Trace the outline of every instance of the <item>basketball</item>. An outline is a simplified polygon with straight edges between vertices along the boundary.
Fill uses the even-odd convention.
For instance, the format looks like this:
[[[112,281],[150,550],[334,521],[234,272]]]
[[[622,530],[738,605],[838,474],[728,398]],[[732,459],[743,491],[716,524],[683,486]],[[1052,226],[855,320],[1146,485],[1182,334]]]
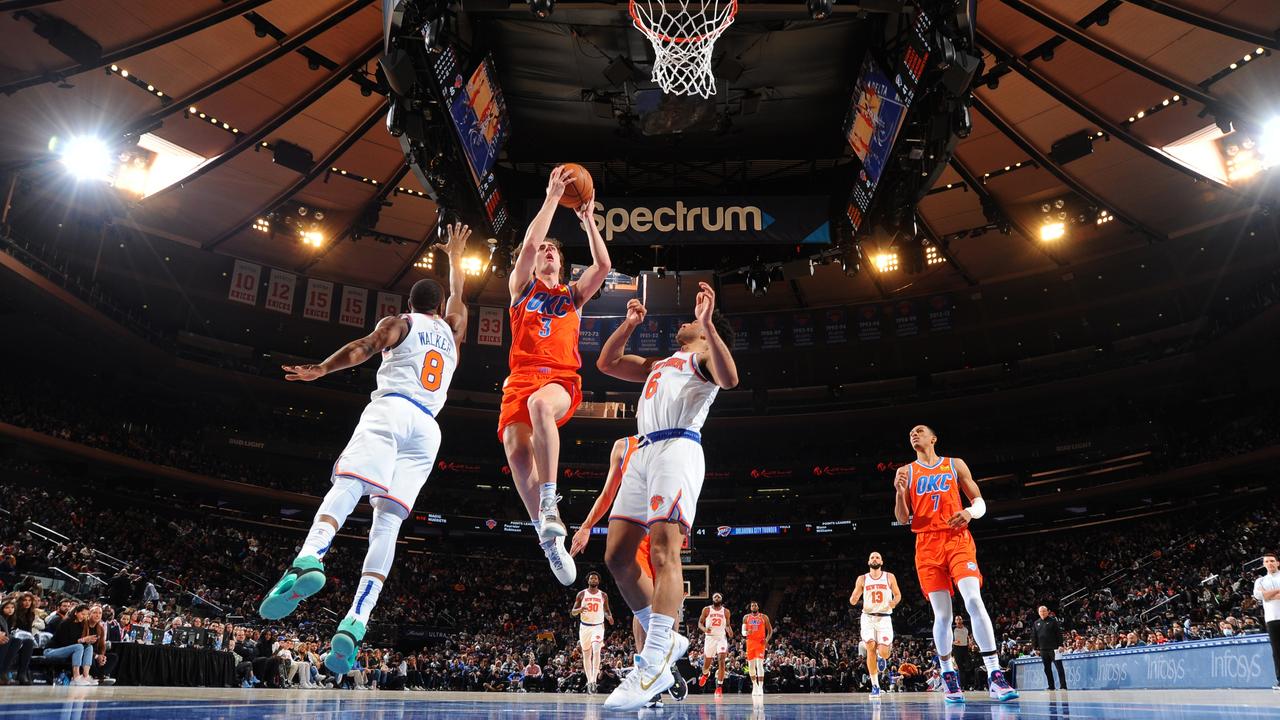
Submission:
[[[559,202],[561,206],[576,210],[591,196],[594,186],[591,174],[581,165],[574,163],[566,163],[561,166],[566,172],[574,174],[573,180],[566,184],[566,188]]]

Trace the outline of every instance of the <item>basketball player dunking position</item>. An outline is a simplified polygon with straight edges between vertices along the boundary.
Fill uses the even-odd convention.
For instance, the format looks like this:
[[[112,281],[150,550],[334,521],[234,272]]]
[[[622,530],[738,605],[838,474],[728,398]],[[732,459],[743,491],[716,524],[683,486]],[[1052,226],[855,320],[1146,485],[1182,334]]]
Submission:
[[[574,284],[563,284],[564,258],[558,242],[546,237],[558,203],[574,176],[557,166],[550,176],[543,205],[529,226],[510,277],[512,342],[509,361],[511,371],[504,384],[498,431],[515,484],[538,533],[538,540],[558,580],[568,587],[576,578],[576,566],[563,545],[567,531],[558,513],[556,487],[559,451],[559,427],[569,421],[581,400],[579,339],[580,311],[603,284],[611,267],[607,249],[593,219],[594,194],[576,211],[589,240],[593,263]]]
[[[726,661],[729,648],[729,641],[732,637],[731,613],[723,604],[723,595],[717,592],[712,595],[712,604],[703,608],[698,625],[700,630],[704,633],[703,670],[698,682],[699,686],[705,686],[711,671],[712,664],[718,662],[716,677],[715,695],[721,696],[726,672]]]
[[[892,611],[902,599],[895,576],[883,570],[883,561],[880,552],[871,552],[868,561],[869,573],[859,576],[849,600],[851,605],[856,606],[861,599],[863,606],[861,617],[861,640],[867,648],[867,665],[871,683],[870,695],[873,700],[878,700],[880,694],[879,673],[886,668],[893,642]]]
[[[607,594],[599,589],[600,575],[593,571],[587,575],[588,589],[579,591],[570,615],[580,619],[579,639],[587,682],[587,694],[594,694],[600,671],[601,651],[605,633],[604,623],[614,624]]]
[[[368,536],[369,545],[352,607],[339,625],[324,664],[339,677],[351,671],[358,648],[394,558],[398,534],[433,466],[442,438],[434,416],[443,408],[467,325],[467,310],[462,293],[465,275],[461,265],[470,228],[457,224],[450,226],[445,250],[450,260],[450,295],[441,315],[442,287],[432,279],[418,280],[410,290],[410,313],[382,319],[370,335],[347,344],[320,364],[284,367],[287,380],[314,381],[327,374],[359,365],[380,352],[382,361],[377,373],[377,387],[350,440],[332,468],[332,486],[322,502],[298,557],[261,602],[259,614],[272,621],[290,615],[302,599],[321,591],[326,581],[322,562],[339,529],[364,495],[369,495],[374,514]]]
[[[752,682],[752,696],[763,696],[764,692],[765,659],[767,644],[774,632],[769,618],[761,612],[758,602],[752,601],[749,605],[749,613],[744,616],[741,630],[746,642],[746,655]]]
[[[989,695],[998,702],[1018,698],[1018,693],[1009,685],[1000,669],[993,626],[980,594],[982,579],[976,559],[976,547],[968,528],[969,521],[985,516],[986,505],[967,465],[960,458],[941,458],[935,452],[937,436],[929,426],[917,425],[909,433],[910,444],[917,454],[915,461],[898,469],[895,478],[895,517],[900,524],[910,523],[916,538],[916,568],[921,588],[932,606],[934,614],[933,634],[940,660],[946,702],[965,702],[952,656],[952,586],[958,587],[971,618],[973,633],[989,676]],[[962,506],[960,489],[972,504],[967,509]]]
[[[600,370],[612,376],[645,384],[637,408],[638,435],[630,440],[622,480],[611,514],[605,559],[625,600],[646,627],[646,641],[631,673],[604,703],[608,710],[634,710],[675,682],[669,670],[688,650],[688,640],[673,628],[685,597],[680,555],[684,535],[692,525],[705,470],[700,431],[719,389],[737,386],[737,371],[731,353],[732,332],[726,320],[715,311],[715,295],[709,285],[701,283],[695,306],[695,321],[681,326],[675,336],[682,349],[665,360],[624,354],[627,341],[647,312],[639,300],[631,300],[624,323],[607,340],[596,363]],[[633,604],[644,600],[637,587],[641,573],[634,554],[648,531],[654,584],[651,607]]]

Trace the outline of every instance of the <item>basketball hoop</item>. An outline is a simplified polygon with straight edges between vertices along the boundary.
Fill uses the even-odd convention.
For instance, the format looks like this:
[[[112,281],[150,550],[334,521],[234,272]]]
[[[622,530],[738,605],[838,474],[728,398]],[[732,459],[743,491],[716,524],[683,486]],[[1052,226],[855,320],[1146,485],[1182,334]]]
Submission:
[[[650,41],[655,51],[655,60],[651,78],[667,93],[699,96],[706,98],[716,93],[716,83],[711,64],[715,42],[734,21],[738,8],[738,0],[707,0],[703,1],[677,0],[669,3],[658,0],[629,0],[629,12],[634,24]]]

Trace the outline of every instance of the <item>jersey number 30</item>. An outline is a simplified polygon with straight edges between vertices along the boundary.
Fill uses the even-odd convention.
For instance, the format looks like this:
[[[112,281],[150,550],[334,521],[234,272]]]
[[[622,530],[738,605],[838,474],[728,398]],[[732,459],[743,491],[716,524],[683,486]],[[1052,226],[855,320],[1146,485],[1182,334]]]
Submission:
[[[439,351],[431,351],[424,356],[422,373],[420,379],[423,387],[428,391],[437,391],[441,387],[443,376],[443,357]]]

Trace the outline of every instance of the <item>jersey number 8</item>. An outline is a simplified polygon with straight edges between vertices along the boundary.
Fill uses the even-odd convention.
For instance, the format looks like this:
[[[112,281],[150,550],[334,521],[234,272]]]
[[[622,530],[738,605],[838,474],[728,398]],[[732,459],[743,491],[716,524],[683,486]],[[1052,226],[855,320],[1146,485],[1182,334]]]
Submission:
[[[425,390],[433,392],[439,390],[442,383],[443,375],[443,358],[440,352],[433,350],[425,355],[423,363],[423,370],[420,378],[421,383]]]

